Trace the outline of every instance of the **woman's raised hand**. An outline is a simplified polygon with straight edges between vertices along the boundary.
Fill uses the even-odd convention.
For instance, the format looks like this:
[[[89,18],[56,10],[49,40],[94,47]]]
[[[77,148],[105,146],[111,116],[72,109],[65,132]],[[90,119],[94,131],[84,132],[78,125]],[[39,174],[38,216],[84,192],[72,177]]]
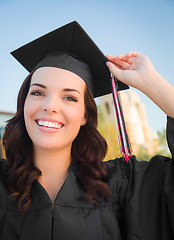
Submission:
[[[127,55],[121,54],[115,57],[111,55],[107,55],[108,60],[107,65],[110,71],[116,78],[128,85],[136,88],[142,91],[143,91],[145,87],[147,87],[149,77],[151,77],[154,73],[155,75],[155,70],[151,62],[148,57],[140,53],[134,51],[130,51]]]
[[[121,54],[115,57],[111,55],[105,56],[110,60],[106,63],[111,73],[119,80],[128,85],[138,89],[144,93],[169,116],[174,118],[174,87],[170,84],[156,71],[148,57],[140,53],[134,51],[130,51],[127,55]]]

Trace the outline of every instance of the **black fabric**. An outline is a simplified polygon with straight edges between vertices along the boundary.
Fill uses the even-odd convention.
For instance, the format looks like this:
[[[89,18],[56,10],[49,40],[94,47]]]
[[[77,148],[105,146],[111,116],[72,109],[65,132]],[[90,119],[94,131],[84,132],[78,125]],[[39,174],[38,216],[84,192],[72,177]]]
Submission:
[[[74,73],[83,79],[89,88],[92,94],[94,95],[93,88],[93,78],[92,74],[88,65],[80,60],[77,59],[70,55],[65,53],[56,52],[52,54],[50,54],[43,59],[35,68],[34,71],[42,67],[54,67],[59,68],[70,71]]]
[[[0,240],[36,240],[40,239],[45,240],[58,240],[56,239],[67,240],[73,239],[82,240],[174,240],[174,166],[173,159],[161,156],[155,156],[148,162],[143,161],[138,162],[134,155],[130,163],[123,162],[119,159],[111,160],[106,163],[109,174],[107,182],[111,190],[112,194],[111,201],[107,203],[100,198],[100,208],[95,207],[93,203],[88,203],[81,199],[84,193],[83,189],[80,186],[76,177],[76,168],[72,162],[69,168],[69,174],[58,194],[53,208],[48,194],[38,181],[35,181],[32,191],[33,201],[29,210],[22,214],[18,209],[17,202],[10,200],[9,196],[4,187],[8,165],[6,160],[0,160]],[[174,119],[168,117],[168,125],[167,130],[169,144],[171,152],[174,153],[174,147],[173,143],[174,135]]]
[[[96,97],[111,93],[110,80],[110,73],[108,68],[106,65],[107,59],[103,53],[80,25],[78,22],[74,21],[44,35],[25,45],[15,50],[10,53],[31,73],[35,68],[48,54],[58,52],[62,52],[73,56],[87,64],[89,67],[93,77],[93,81],[90,83],[91,79],[84,79],[88,84],[92,85],[93,92],[93,96]],[[127,85],[119,81],[118,82],[118,90],[122,90],[130,88]],[[83,74],[84,69],[80,67],[77,72]],[[55,61],[53,65],[55,67]]]

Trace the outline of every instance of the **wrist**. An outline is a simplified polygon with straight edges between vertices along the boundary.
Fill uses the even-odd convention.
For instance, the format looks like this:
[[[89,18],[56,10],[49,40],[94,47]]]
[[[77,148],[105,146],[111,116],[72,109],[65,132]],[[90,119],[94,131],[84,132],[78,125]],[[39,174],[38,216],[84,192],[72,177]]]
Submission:
[[[144,73],[143,75],[142,84],[140,84],[140,86],[139,90],[141,91],[148,96],[148,94],[154,90],[154,92],[157,86],[157,89],[160,83],[163,79],[157,71],[154,68],[152,69],[147,73],[147,70],[145,75]]]

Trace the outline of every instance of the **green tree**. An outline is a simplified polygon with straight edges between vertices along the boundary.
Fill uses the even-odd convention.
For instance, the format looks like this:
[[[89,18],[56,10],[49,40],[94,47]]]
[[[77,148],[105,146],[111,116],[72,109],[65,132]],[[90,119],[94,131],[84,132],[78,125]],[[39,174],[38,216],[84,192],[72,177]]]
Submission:
[[[148,152],[146,148],[144,146],[140,146],[136,155],[137,160],[140,161],[149,161],[152,157]]]
[[[157,154],[163,155],[166,156],[170,156],[170,155],[167,144],[166,131],[165,129],[162,130],[157,132],[159,145],[159,150],[157,150]]]
[[[161,155],[165,156],[170,157],[170,154],[167,146],[166,131],[167,130],[163,129],[162,130],[157,132],[157,134],[158,138],[154,140],[154,151],[153,155]],[[136,155],[136,156],[138,160],[142,160],[149,161],[152,157],[152,155],[148,154],[148,153],[147,149],[142,146],[140,146],[140,147],[137,154]]]

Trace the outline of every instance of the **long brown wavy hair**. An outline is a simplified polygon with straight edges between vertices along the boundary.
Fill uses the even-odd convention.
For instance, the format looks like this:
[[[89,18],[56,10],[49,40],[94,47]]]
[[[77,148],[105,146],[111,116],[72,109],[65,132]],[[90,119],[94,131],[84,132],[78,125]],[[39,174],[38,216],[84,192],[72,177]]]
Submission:
[[[7,189],[13,198],[18,200],[19,209],[22,211],[26,211],[30,206],[32,202],[32,196],[31,194],[33,182],[41,175],[41,171],[33,165],[33,145],[25,127],[24,116],[24,103],[29,90],[31,79],[33,73],[32,71],[24,81],[19,91],[17,105],[17,111],[14,117],[10,120],[8,122],[6,126],[3,138],[3,144],[5,151],[6,157],[10,167],[7,182]],[[99,208],[99,194],[107,201],[109,201],[111,193],[108,185],[104,182],[107,178],[107,170],[103,160],[107,151],[107,144],[104,138],[97,130],[97,108],[93,96],[86,85],[85,94],[85,114],[87,121],[86,125],[81,127],[77,136],[73,142],[71,151],[72,159],[78,168],[79,170],[77,177],[80,181],[81,186],[83,187],[86,193],[83,197],[84,200],[93,202]]]

